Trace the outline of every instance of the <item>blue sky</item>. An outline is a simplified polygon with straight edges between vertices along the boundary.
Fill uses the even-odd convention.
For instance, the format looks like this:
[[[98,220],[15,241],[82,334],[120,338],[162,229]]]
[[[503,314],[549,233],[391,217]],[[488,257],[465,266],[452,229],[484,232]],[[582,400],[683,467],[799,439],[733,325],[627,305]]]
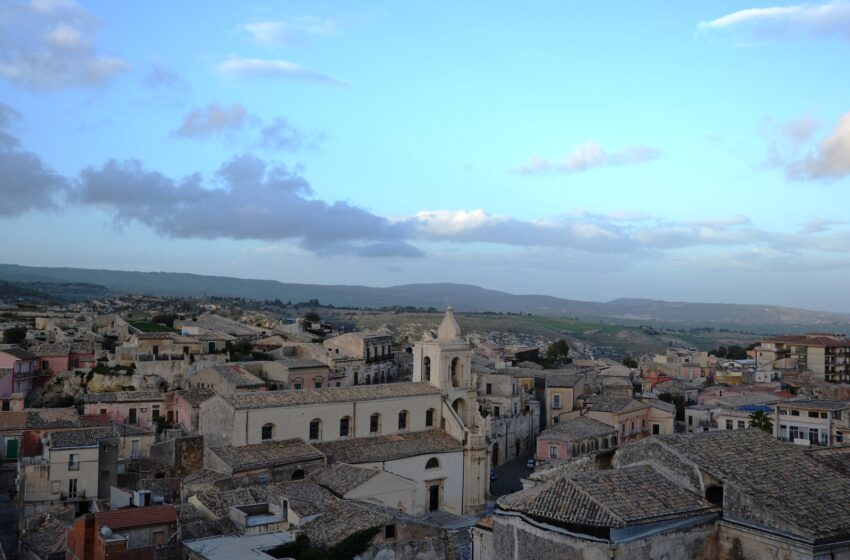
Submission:
[[[0,261],[20,264],[193,272],[298,282],[381,285],[444,281],[471,283],[508,291],[597,300],[632,297],[695,301],[766,303],[850,312],[850,301],[842,296],[850,265],[850,229],[847,222],[850,182],[850,3],[688,2],[498,3],[344,2],[217,3],[214,9],[195,3],[153,2],[130,9],[124,2],[0,1],[0,239]]]

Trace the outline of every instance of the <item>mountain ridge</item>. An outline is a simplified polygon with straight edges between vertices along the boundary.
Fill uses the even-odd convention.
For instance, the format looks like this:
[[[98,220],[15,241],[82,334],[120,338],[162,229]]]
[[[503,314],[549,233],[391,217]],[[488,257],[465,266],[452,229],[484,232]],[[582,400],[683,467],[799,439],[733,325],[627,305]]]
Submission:
[[[99,285],[118,293],[140,293],[163,296],[201,297],[207,296],[236,297],[259,300],[279,299],[296,303],[312,299],[339,307],[347,306],[376,308],[394,306],[431,307],[441,308],[449,302],[459,311],[476,312],[485,311],[560,315],[632,321],[650,321],[686,324],[761,326],[809,326],[829,330],[850,327],[850,314],[825,312],[771,305],[674,302],[641,298],[619,298],[606,302],[592,302],[568,299],[542,294],[514,294],[467,284],[451,283],[416,283],[385,287],[337,284],[333,285],[296,283],[176,272],[149,272],[61,267],[34,267],[11,264],[0,264],[0,280],[16,282],[73,282]]]

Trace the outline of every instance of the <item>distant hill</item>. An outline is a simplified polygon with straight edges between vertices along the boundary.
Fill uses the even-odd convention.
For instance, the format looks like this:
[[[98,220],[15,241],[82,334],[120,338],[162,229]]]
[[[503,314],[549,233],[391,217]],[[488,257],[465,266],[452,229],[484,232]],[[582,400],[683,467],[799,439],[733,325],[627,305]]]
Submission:
[[[382,288],[348,285],[315,285],[179,273],[118,271],[69,268],[35,267],[0,264],[0,280],[15,282],[69,283],[102,286],[114,292],[193,297],[210,296],[227,296],[261,300],[268,299],[297,302],[313,299],[339,307],[348,306],[378,308],[388,306],[443,307],[448,301],[460,311],[489,311],[590,317],[635,324],[655,322],[693,326],[717,326],[774,331],[823,330],[827,331],[850,330],[850,315],[762,305],[721,304],[670,302],[645,299],[619,299],[608,302],[587,302],[542,295],[518,295],[469,285],[445,283],[411,284]]]

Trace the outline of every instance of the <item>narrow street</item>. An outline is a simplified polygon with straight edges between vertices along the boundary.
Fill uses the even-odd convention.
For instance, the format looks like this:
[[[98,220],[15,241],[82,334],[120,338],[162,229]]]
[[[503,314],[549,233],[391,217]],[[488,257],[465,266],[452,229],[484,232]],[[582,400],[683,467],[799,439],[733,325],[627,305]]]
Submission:
[[[494,470],[497,475],[497,480],[491,482],[491,493],[493,498],[521,490],[522,486],[520,479],[528,476],[532,471],[526,468],[526,462],[534,454],[530,451],[502,465]]]
[[[6,558],[12,558],[16,557],[17,545],[17,528],[16,505],[14,500],[9,497],[8,493],[3,492],[0,496],[0,539]]]

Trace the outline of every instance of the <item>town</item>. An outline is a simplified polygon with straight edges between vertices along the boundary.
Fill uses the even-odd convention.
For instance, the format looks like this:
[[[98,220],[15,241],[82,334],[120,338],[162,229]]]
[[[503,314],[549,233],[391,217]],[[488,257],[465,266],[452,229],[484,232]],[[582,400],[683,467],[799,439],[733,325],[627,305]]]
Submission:
[[[620,361],[573,356],[565,339],[540,346],[506,346],[463,332],[464,316],[447,305],[440,320],[410,344],[400,344],[391,329],[353,332],[323,320],[315,309],[244,303],[235,319],[226,300],[121,296],[65,305],[5,305],[0,358],[0,479],[4,525],[2,542],[7,556],[30,560],[261,558],[416,558],[475,559],[537,557],[840,558],[850,554],[850,519],[845,514],[850,498],[850,338],[821,333],[764,337],[749,348],[725,347],[710,352],[682,347]]]

